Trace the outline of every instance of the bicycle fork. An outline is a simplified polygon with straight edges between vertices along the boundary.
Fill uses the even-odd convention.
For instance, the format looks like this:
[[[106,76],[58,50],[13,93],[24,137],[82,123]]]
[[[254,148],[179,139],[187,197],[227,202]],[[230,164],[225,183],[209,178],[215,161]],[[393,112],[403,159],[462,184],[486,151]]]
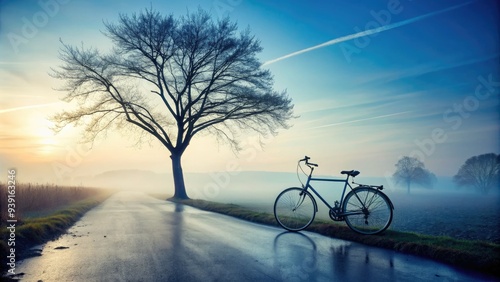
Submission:
[[[292,211],[295,212],[297,208],[301,206],[305,199],[306,195],[307,194],[303,191],[298,195],[301,196],[298,203],[295,206]]]

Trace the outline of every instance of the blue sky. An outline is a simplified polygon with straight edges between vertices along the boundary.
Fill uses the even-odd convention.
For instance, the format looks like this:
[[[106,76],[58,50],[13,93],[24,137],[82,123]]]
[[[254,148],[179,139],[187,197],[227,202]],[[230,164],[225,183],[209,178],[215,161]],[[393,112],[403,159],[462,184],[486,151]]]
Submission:
[[[319,173],[336,175],[341,169],[359,169],[365,175],[382,176],[392,173],[399,157],[406,155],[418,156],[424,160],[425,166],[438,175],[453,176],[466,159],[475,155],[500,151],[499,104],[500,81],[499,4],[495,0],[471,1],[314,1],[260,1],[238,0],[194,1],[92,1],[70,0],[13,1],[1,0],[0,7],[0,167],[15,167],[24,172],[27,180],[59,181],[61,174],[53,171],[54,164],[66,167],[65,175],[90,175],[109,170],[134,168],[163,172],[170,171],[168,152],[157,144],[133,147],[134,141],[118,133],[100,141],[89,152],[78,144],[79,128],[71,128],[55,137],[48,128],[50,123],[46,118],[66,105],[58,100],[63,94],[54,90],[60,83],[47,75],[51,67],[58,67],[57,51],[60,47],[59,38],[68,44],[91,46],[107,51],[111,43],[99,32],[104,28],[103,20],[113,22],[120,12],[130,14],[151,6],[161,12],[182,15],[199,7],[209,10],[215,17],[229,16],[242,29],[249,27],[264,49],[259,56],[266,67],[274,74],[276,90],[286,90],[294,102],[297,118],[292,121],[293,127],[272,138],[264,139],[264,149],[255,145],[257,137],[250,134],[242,137],[244,151],[238,156],[208,136],[200,137],[192,143],[184,158],[184,171],[205,172],[227,170],[234,161],[243,170],[294,171],[296,160],[307,154],[321,165]]]

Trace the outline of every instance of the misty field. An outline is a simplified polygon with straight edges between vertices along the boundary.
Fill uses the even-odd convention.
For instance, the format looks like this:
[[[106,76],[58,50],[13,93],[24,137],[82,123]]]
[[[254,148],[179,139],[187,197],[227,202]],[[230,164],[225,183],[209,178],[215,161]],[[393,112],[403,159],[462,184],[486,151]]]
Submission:
[[[487,196],[470,193],[434,192],[425,192],[409,194],[401,192],[393,193],[389,192],[387,193],[390,197],[395,207],[393,221],[389,229],[400,231],[412,232],[437,236],[447,236],[459,239],[474,240],[482,240],[496,243],[500,243],[500,222],[498,218],[500,210],[500,198],[498,196]]]
[[[433,189],[412,189],[410,194],[406,194],[406,189],[400,188],[387,188],[382,191],[389,196],[395,206],[394,217],[390,229],[439,236],[447,236],[459,239],[474,240],[482,240],[500,243],[500,222],[498,218],[500,214],[500,196],[499,192],[486,195],[479,194],[472,190],[456,188],[450,178],[440,178],[437,186]],[[224,176],[220,174],[210,176],[198,175],[194,177],[188,176],[186,180],[191,189],[189,194],[192,198],[224,203],[233,203],[259,212],[273,213],[273,207],[275,198],[284,188],[298,186],[296,173],[255,172],[241,172],[236,175]],[[324,182],[314,182],[314,188],[330,203],[341,197],[342,186]],[[384,184],[385,187],[392,187],[382,178],[360,177],[359,182],[364,183]],[[318,218],[324,218],[329,220],[327,208],[317,199],[318,205]]]
[[[500,222],[498,218],[500,214],[500,197],[496,195],[481,195],[470,193],[436,192],[430,191],[416,192],[409,195],[403,192],[397,192],[385,191],[395,206],[393,221],[389,229],[399,231],[412,232],[436,236],[448,236],[453,238],[471,240],[479,240],[500,243]],[[235,200],[229,202],[258,211],[273,213],[273,199],[266,202],[241,201]],[[318,201],[318,210],[317,218],[329,220],[327,207]]]
[[[93,188],[73,187],[60,186],[51,184],[16,183],[14,196],[11,201],[15,206],[15,213],[16,219],[20,220],[31,217],[42,216],[75,202],[89,198],[99,193],[100,189]],[[0,219],[3,224],[7,219],[8,192],[6,183],[0,183]]]
[[[395,230],[415,232],[420,233],[439,236],[448,236],[460,239],[475,240],[482,240],[500,243],[500,221],[498,220],[500,212],[500,197],[497,195],[486,195],[454,193],[426,193],[410,195],[396,193],[391,196],[395,206],[394,219],[391,228]]]

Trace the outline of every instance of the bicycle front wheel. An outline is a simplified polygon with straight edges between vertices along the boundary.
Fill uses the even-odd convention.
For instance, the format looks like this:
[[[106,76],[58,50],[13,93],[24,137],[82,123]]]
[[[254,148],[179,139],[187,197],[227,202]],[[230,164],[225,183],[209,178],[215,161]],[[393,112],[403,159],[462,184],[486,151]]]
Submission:
[[[276,199],[274,206],[274,214],[276,219],[280,226],[290,231],[297,231],[305,229],[313,222],[317,208],[316,202],[310,193],[301,188],[293,187],[294,188],[289,188],[280,193]]]
[[[392,204],[387,196],[379,190],[368,187],[360,187],[354,189],[348,193],[344,200],[343,211],[346,223],[352,230],[359,233],[368,235],[381,233],[388,228],[392,221],[393,213],[393,208]]]

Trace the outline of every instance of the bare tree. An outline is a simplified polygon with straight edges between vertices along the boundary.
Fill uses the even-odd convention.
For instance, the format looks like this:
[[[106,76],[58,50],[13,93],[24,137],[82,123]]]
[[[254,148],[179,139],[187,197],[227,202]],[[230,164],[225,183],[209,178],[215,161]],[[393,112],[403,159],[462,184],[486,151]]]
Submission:
[[[403,156],[396,164],[396,172],[392,175],[397,184],[402,182],[406,184],[408,195],[410,192],[410,187],[412,182],[420,185],[424,187],[432,187],[437,180],[435,175],[426,169],[423,163],[416,158],[407,156]]]
[[[85,124],[85,141],[93,142],[98,135],[105,134],[110,129],[139,129],[138,143],[146,136],[158,140],[170,152],[175,190],[174,198],[187,199],[187,195],[182,171],[181,158],[193,137],[202,132],[214,134],[219,138],[230,143],[233,148],[238,149],[238,133],[245,129],[253,130],[263,135],[276,133],[277,128],[288,128],[287,121],[292,117],[293,105],[285,92],[273,91],[273,81],[270,72],[261,68],[261,64],[255,55],[262,50],[259,42],[248,31],[238,32],[237,25],[227,19],[215,21],[205,12],[201,10],[176,19],[171,15],[165,16],[151,9],[130,16],[121,14],[117,24],[105,23],[105,34],[113,43],[111,54],[102,54],[97,49],[71,46],[62,42],[60,57],[64,64],[52,72],[53,76],[66,82],[64,101],[79,103],[76,109],[63,111],[54,117],[58,131],[69,124]]]
[[[468,186],[476,189],[485,195],[494,187],[498,188],[500,181],[500,155],[489,153],[471,157],[465,161],[453,179],[456,184],[460,186]]]

